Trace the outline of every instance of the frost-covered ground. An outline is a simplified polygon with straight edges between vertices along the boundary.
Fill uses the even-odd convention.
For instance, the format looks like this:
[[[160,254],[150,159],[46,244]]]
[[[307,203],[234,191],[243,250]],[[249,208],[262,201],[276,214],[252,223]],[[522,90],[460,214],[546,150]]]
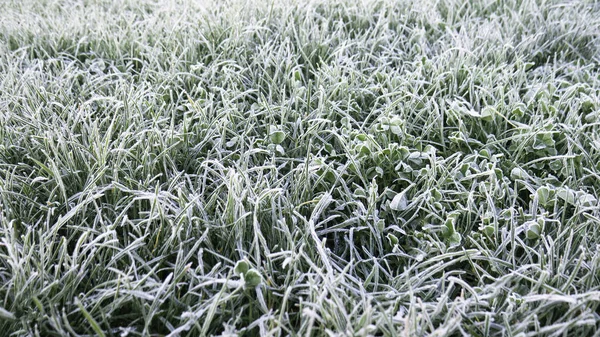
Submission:
[[[600,42],[600,5],[591,1],[476,0],[396,1],[273,1],[266,3],[127,0],[51,1],[0,1],[0,336],[199,336],[210,335],[277,336],[600,336]]]

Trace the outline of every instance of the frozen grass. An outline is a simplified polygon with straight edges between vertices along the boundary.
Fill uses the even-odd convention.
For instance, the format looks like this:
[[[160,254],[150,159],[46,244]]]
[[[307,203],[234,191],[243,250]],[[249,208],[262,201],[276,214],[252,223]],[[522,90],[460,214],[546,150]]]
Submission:
[[[599,58],[600,6],[594,2],[569,2],[498,0],[383,1],[281,1],[260,5],[235,1],[208,3],[139,0],[103,1],[0,1],[0,336],[202,336],[206,335],[281,336],[600,336],[600,77]]]

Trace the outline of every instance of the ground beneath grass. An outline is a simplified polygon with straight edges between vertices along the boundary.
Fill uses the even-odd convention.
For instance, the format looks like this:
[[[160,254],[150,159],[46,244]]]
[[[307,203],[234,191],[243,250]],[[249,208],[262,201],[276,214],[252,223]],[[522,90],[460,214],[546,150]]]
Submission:
[[[274,1],[261,3],[152,0],[27,1],[2,0],[0,9],[0,336],[600,336],[600,5],[591,1],[476,0],[396,1]]]

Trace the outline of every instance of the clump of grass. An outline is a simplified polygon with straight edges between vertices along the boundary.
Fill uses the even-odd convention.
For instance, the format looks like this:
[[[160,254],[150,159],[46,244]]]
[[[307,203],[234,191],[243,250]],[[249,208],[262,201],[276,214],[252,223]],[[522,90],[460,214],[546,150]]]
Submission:
[[[140,336],[259,335],[404,336],[429,335],[521,336],[596,335],[600,332],[600,207],[600,77],[598,71],[600,16],[596,5],[585,2],[481,1],[285,1],[259,5],[239,2],[179,4],[169,1],[93,1],[82,4],[43,1],[5,2],[0,16],[0,331],[6,336]]]

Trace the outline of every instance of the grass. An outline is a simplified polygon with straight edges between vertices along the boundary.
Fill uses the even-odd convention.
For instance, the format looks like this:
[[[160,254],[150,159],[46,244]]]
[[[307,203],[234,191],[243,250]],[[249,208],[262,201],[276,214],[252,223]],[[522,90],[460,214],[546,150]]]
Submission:
[[[179,2],[167,0],[1,1],[0,10],[0,336],[600,336],[600,42],[600,5],[591,1],[500,0],[366,1]]]

